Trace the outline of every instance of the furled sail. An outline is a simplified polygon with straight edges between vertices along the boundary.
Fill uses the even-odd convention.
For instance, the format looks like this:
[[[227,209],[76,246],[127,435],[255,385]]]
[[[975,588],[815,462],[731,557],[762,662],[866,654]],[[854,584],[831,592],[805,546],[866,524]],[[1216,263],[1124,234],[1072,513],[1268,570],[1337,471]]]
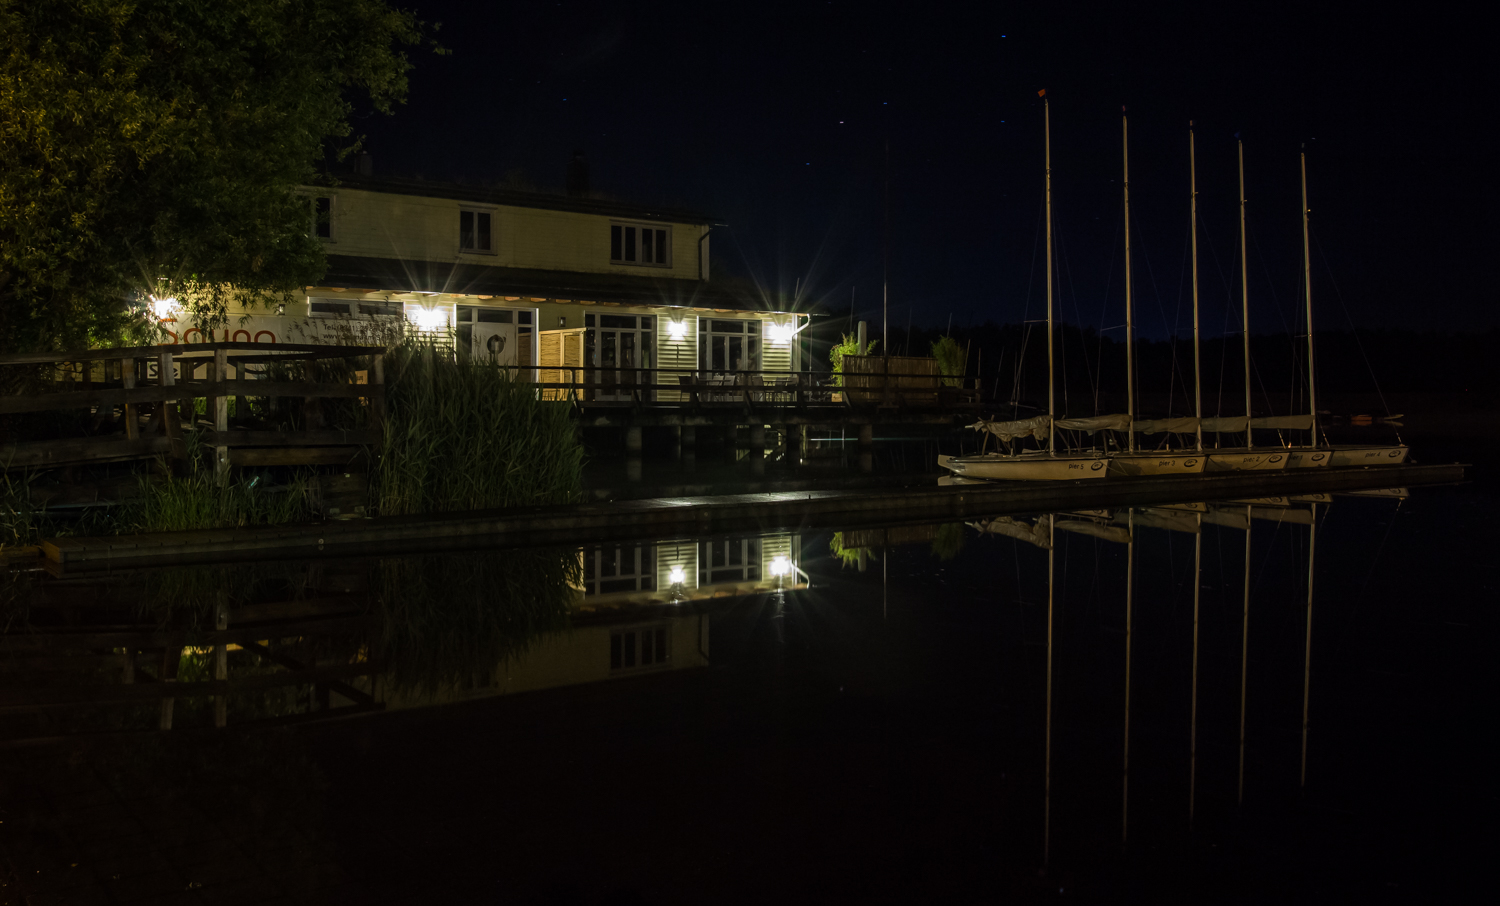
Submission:
[[[1202,429],[1204,433],[1240,433],[1246,430],[1248,418],[1241,416],[1232,416],[1230,417],[1211,417],[1202,419]]]
[[[1048,437],[1049,415],[1040,415],[1029,419],[1010,421],[996,421],[983,419],[967,427],[977,431],[988,431],[1007,443],[1017,438],[1032,437],[1043,441]]]
[[[1040,519],[1035,525],[1012,517],[1000,516],[981,522],[969,523],[970,526],[981,532],[1002,535],[1037,546],[1043,549],[1050,549],[1049,530]]]
[[[1130,416],[1126,414],[1113,414],[1091,417],[1063,419],[1057,420],[1057,427],[1068,430],[1095,432],[1106,430],[1127,431],[1131,426]]]
[[[1149,434],[1168,433],[1194,433],[1197,429],[1199,419],[1192,417],[1175,417],[1177,418],[1153,419],[1149,420],[1139,419],[1134,422],[1134,430],[1139,433]]]
[[[1093,521],[1078,519],[1076,520],[1063,520],[1056,523],[1056,529],[1092,536],[1115,543],[1129,543],[1131,539],[1130,533],[1127,529],[1118,526],[1104,525]]]
[[[1309,414],[1253,418],[1249,422],[1252,428],[1294,430],[1311,430],[1313,422],[1311,414]]]

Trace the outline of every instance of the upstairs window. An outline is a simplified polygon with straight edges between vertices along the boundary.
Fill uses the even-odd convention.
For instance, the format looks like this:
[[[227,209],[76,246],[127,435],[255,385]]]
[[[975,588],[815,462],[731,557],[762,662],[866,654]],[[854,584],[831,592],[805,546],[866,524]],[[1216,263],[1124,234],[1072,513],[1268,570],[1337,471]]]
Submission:
[[[332,213],[334,198],[330,196],[315,196],[310,199],[310,212],[311,236],[318,239],[331,240],[333,220]]]
[[[619,264],[666,267],[671,267],[671,228],[632,224],[611,224],[611,263]]]
[[[492,254],[494,250],[492,227],[492,213],[487,211],[461,210],[459,216],[459,249],[466,252]]]

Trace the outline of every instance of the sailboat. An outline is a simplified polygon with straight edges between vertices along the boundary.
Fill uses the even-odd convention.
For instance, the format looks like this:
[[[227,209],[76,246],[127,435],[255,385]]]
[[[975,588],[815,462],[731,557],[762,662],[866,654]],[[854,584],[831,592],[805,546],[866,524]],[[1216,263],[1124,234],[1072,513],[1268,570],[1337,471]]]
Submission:
[[[1050,107],[1044,91],[1040,93],[1044,103],[1047,314],[1048,408],[1047,415],[1014,421],[981,420],[969,427],[986,433],[985,444],[991,434],[1012,451],[953,457],[940,455],[937,464],[958,477],[994,480],[1045,480],[1100,479],[1108,474],[1108,460],[1102,450],[1058,453],[1056,435],[1058,428],[1089,431],[1128,428],[1128,416],[1107,416],[1089,419],[1056,420],[1054,344],[1054,301],[1052,192],[1050,160]],[[1046,448],[1023,452],[1014,443],[1031,436],[1040,444],[1045,437]]]
[[[1245,414],[1243,418],[1229,417],[1203,420],[1202,430],[1217,433],[1245,433],[1245,447],[1218,449],[1209,454],[1206,471],[1281,470],[1288,465],[1287,450],[1278,447],[1255,449],[1253,434],[1254,428],[1291,429],[1303,423],[1285,418],[1253,418],[1252,403],[1248,286],[1248,255],[1243,140],[1237,137],[1239,192],[1239,231],[1241,258],[1242,334]]]
[[[1387,445],[1318,445],[1318,432],[1314,354],[1312,293],[1309,230],[1310,211],[1307,200],[1306,150],[1300,154],[1304,279],[1307,328],[1307,343],[1310,443],[1308,447],[1289,451],[1288,467],[1295,468],[1323,466],[1345,467],[1350,466],[1395,465],[1406,461],[1408,450],[1405,444]]]
[[[1128,117],[1122,109],[1123,185],[1125,261],[1125,327],[1126,333],[1128,442],[1126,451],[1115,454],[1110,461],[1109,474],[1119,476],[1150,476],[1195,474],[1204,471],[1206,460],[1202,448],[1201,430],[1197,432],[1197,449],[1192,451],[1170,450],[1143,451],[1137,450],[1136,435],[1146,428],[1149,433],[1161,433],[1157,429],[1171,431],[1171,426],[1163,426],[1171,419],[1148,423],[1136,421],[1132,277],[1130,235],[1128,133]],[[1195,256],[1194,267],[1194,338],[1195,390],[1199,417],[1193,421],[1201,421],[1201,374],[1198,351],[1198,307]],[[1195,170],[1193,170],[1192,209],[1196,231],[1196,203]],[[1192,134],[1190,129],[1190,159],[1192,150]]]

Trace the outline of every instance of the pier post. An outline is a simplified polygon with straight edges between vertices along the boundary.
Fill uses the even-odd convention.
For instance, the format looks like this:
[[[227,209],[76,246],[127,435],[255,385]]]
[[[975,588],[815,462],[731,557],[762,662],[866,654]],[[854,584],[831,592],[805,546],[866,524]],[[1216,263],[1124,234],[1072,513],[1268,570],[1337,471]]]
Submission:
[[[629,453],[638,455],[642,450],[642,428],[636,424],[625,428],[625,450]]]
[[[756,455],[762,455],[765,448],[765,425],[756,424],[749,426],[749,440],[750,446]]]
[[[873,443],[873,424],[864,424],[859,427],[858,441],[860,448],[869,448]]]
[[[696,447],[696,428],[692,426],[684,426],[679,429],[680,443],[682,447],[689,448]]]
[[[221,392],[211,397],[212,409],[210,414],[214,421],[215,440],[221,441],[214,446],[214,466],[216,483],[221,487],[227,485],[230,471],[229,448],[221,442],[228,430],[228,396]],[[212,381],[216,383],[228,381],[227,349],[220,348],[214,352]]]

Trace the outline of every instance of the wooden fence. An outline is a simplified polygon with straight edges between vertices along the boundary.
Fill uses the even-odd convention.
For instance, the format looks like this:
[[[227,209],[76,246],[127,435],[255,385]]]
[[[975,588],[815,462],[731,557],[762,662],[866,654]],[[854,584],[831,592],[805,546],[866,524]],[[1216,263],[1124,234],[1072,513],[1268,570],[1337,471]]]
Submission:
[[[74,436],[30,441],[0,434],[0,469],[131,460],[163,455],[178,462],[188,456],[184,430],[199,429],[204,442],[212,449],[216,473],[223,477],[233,465],[349,463],[364,445],[378,441],[385,414],[383,347],[218,342],[210,343],[0,356],[0,373],[27,390],[0,395],[0,418],[46,412],[75,412],[81,415]],[[249,399],[297,400],[304,426],[295,430],[266,426],[247,419]],[[369,405],[369,426],[355,431],[324,427],[321,399],[357,398]],[[353,360],[352,383],[315,380],[319,359]],[[199,415],[196,400],[205,399],[204,412]],[[235,419],[230,414],[230,398],[235,398]]]

